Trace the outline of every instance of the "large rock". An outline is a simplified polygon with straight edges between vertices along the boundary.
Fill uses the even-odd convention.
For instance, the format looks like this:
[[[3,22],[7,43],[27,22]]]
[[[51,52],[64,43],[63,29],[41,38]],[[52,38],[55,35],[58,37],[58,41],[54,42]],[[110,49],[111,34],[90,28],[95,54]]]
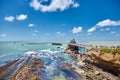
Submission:
[[[79,53],[79,48],[76,44],[76,43],[75,39],[74,39],[70,41],[67,46],[65,50],[65,53],[71,53],[69,54],[74,53]]]

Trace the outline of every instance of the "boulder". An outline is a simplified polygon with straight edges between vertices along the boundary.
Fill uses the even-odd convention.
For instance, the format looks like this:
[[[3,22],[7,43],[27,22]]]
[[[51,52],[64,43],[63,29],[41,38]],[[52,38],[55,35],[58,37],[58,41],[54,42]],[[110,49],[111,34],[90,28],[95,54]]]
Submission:
[[[67,45],[66,50],[65,48],[65,53],[71,53],[69,54],[74,53],[79,53],[79,48],[76,44],[76,43],[75,39],[71,40]]]

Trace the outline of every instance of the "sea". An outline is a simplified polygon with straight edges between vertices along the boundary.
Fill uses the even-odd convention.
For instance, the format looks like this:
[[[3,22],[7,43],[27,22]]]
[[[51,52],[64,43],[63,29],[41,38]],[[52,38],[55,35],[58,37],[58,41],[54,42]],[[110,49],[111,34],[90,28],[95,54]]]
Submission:
[[[51,44],[51,42],[46,42],[30,41],[0,41],[0,66],[4,65],[7,61],[9,61],[20,58],[24,57],[25,55],[29,55],[33,53],[37,53],[38,54],[37,58],[40,58],[45,66],[45,68],[40,72],[42,72],[41,75],[45,75],[46,74],[46,76],[44,76],[42,80],[66,80],[66,76],[68,77],[72,77],[76,80],[83,80],[81,79],[75,74],[69,71],[64,71],[60,69],[59,70],[59,65],[62,65],[64,63],[69,63],[71,64],[78,69],[79,69],[77,65],[76,64],[76,60],[73,58],[68,54],[63,53],[67,45],[67,42],[62,42],[62,46],[54,45]],[[95,45],[112,46],[120,46],[120,41],[81,41],[77,43],[80,43],[78,44],[90,45],[97,46]],[[85,48],[81,48],[80,51],[81,54],[83,54],[87,51],[86,50]],[[58,60],[58,57],[60,57],[64,60],[62,61]],[[82,71],[81,68],[80,71]],[[69,76],[68,74],[69,72]]]

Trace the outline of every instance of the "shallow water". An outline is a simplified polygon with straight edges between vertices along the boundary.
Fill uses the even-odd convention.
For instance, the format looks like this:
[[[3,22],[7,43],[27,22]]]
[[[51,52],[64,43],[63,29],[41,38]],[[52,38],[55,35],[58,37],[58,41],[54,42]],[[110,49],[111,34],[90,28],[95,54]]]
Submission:
[[[77,67],[76,64],[76,60],[69,55],[64,53],[63,52],[66,45],[67,44],[63,44],[63,46],[59,46],[60,47],[61,48],[57,48],[58,46],[57,46],[52,45],[49,43],[37,43],[15,42],[3,42],[2,44],[1,42],[0,48],[1,52],[0,57],[1,61],[0,59],[1,66],[2,65],[6,64],[3,62],[7,61],[11,61],[13,59],[20,58],[22,58],[20,59],[25,58],[24,62],[25,61],[27,57],[24,56],[30,56],[32,53],[32,59],[35,58],[41,59],[42,63],[43,61],[44,67],[45,68],[43,68],[39,71],[39,75],[42,76],[41,79],[42,80],[65,80],[70,77],[71,78],[75,79],[76,80],[81,80],[81,78],[74,72],[70,70],[64,70],[60,68],[65,63],[67,63],[72,64],[72,65]],[[4,77],[5,78],[9,77],[15,70],[19,68],[21,64],[19,64],[14,70]],[[28,62],[28,66],[30,64],[31,60]]]
[[[36,58],[41,59],[44,65],[44,69],[43,67],[42,70],[39,71],[39,75],[43,77],[40,78],[43,80],[65,80],[70,77],[71,78],[75,79],[76,80],[81,80],[81,79],[74,71],[61,69],[60,67],[66,63],[72,64],[72,66],[74,66],[77,70],[75,71],[82,71],[76,64],[76,60],[73,58],[68,54],[61,53],[64,51],[64,50],[66,46],[66,43],[62,43],[64,44],[58,48],[58,46],[52,45],[50,44],[52,43],[47,43],[31,42],[0,42],[0,64],[1,66],[5,64],[6,61],[10,61],[15,59],[18,58],[20,59],[25,58],[26,61],[26,55],[28,56],[32,54],[32,58]],[[99,45],[97,44],[106,43],[104,42],[80,42],[83,44],[89,45],[93,44]],[[111,46],[115,44],[118,45],[120,44],[119,41],[117,42],[105,42],[110,44],[107,44],[110,46],[111,43]],[[19,64],[13,71],[8,74],[5,78],[9,76],[18,68],[20,67],[20,66],[23,62]],[[81,48],[83,49],[80,49],[81,53],[85,53],[85,48]],[[28,65],[29,65],[31,61],[29,61]],[[103,45],[108,45],[106,44],[105,44]]]
[[[60,78],[58,77],[64,78],[65,78],[66,79],[65,80],[67,79],[66,78],[70,77],[76,80],[81,80],[81,79],[80,77],[76,75],[76,73],[70,70],[63,70],[60,68],[63,64],[64,66],[64,63],[68,63],[73,65],[77,67],[75,64],[76,60],[75,59],[71,57],[67,54],[62,53],[61,50],[56,49],[58,50],[52,49],[47,49],[43,50],[40,50],[37,52],[36,53],[33,57],[35,57],[41,59],[44,65],[44,68],[40,71],[40,75],[42,75],[42,80],[54,80],[54,76],[57,80],[64,80],[65,79],[58,79]],[[32,52],[27,52],[27,55],[30,55],[31,53]]]

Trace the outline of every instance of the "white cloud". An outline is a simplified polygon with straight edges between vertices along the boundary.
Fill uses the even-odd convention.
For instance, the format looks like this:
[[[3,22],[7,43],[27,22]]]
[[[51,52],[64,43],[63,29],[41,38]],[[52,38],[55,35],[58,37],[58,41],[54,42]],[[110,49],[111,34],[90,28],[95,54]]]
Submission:
[[[60,33],[61,32],[57,32],[58,36]]]
[[[87,30],[89,31],[86,32],[92,32],[96,30],[96,27],[93,27]]]
[[[88,33],[87,35],[92,35],[92,33]]]
[[[28,27],[34,27],[34,24],[28,24]]]
[[[108,31],[111,29],[109,28],[104,29],[107,31]]]
[[[6,34],[1,34],[1,37],[6,37],[8,35]]]
[[[80,6],[79,5],[78,3],[74,3],[73,6],[74,7],[76,8]]]
[[[80,27],[74,27],[72,30],[73,35],[74,34],[78,33],[82,31],[82,27],[78,26]]]
[[[38,34],[33,33],[32,36],[36,36]]]
[[[111,29],[109,28],[104,28],[106,29],[102,28],[101,27],[100,31],[109,31]]]
[[[59,11],[57,10],[63,11],[67,9],[71,6],[75,8],[79,7],[79,4],[73,0],[51,0],[51,3],[49,5],[45,5],[41,4],[44,2],[48,2],[48,0],[32,0],[29,5],[30,5],[31,8],[32,6],[35,10],[39,10],[43,12],[52,12]]]
[[[107,20],[104,20],[96,24],[97,27],[101,27],[110,26],[119,26],[120,25],[120,21],[113,21],[109,19],[105,19]]]
[[[100,22],[99,22],[93,27],[87,30],[89,31],[86,32],[92,32],[96,30],[98,28],[110,26],[120,26],[120,20],[118,21],[113,21],[109,19],[105,19],[107,20],[104,20]],[[108,30],[109,30],[109,28],[105,29]]]
[[[33,32],[38,33],[39,31],[38,30],[34,30]]]
[[[117,32],[113,31],[110,33],[114,34]]]
[[[25,20],[27,17],[27,15],[21,14],[19,15],[17,15],[16,18],[18,20]]]
[[[15,18],[12,16],[7,16],[9,17],[5,17],[4,20],[9,22],[13,22]]]
[[[56,32],[57,35],[61,37],[64,37],[65,35],[65,34],[60,32]]]

